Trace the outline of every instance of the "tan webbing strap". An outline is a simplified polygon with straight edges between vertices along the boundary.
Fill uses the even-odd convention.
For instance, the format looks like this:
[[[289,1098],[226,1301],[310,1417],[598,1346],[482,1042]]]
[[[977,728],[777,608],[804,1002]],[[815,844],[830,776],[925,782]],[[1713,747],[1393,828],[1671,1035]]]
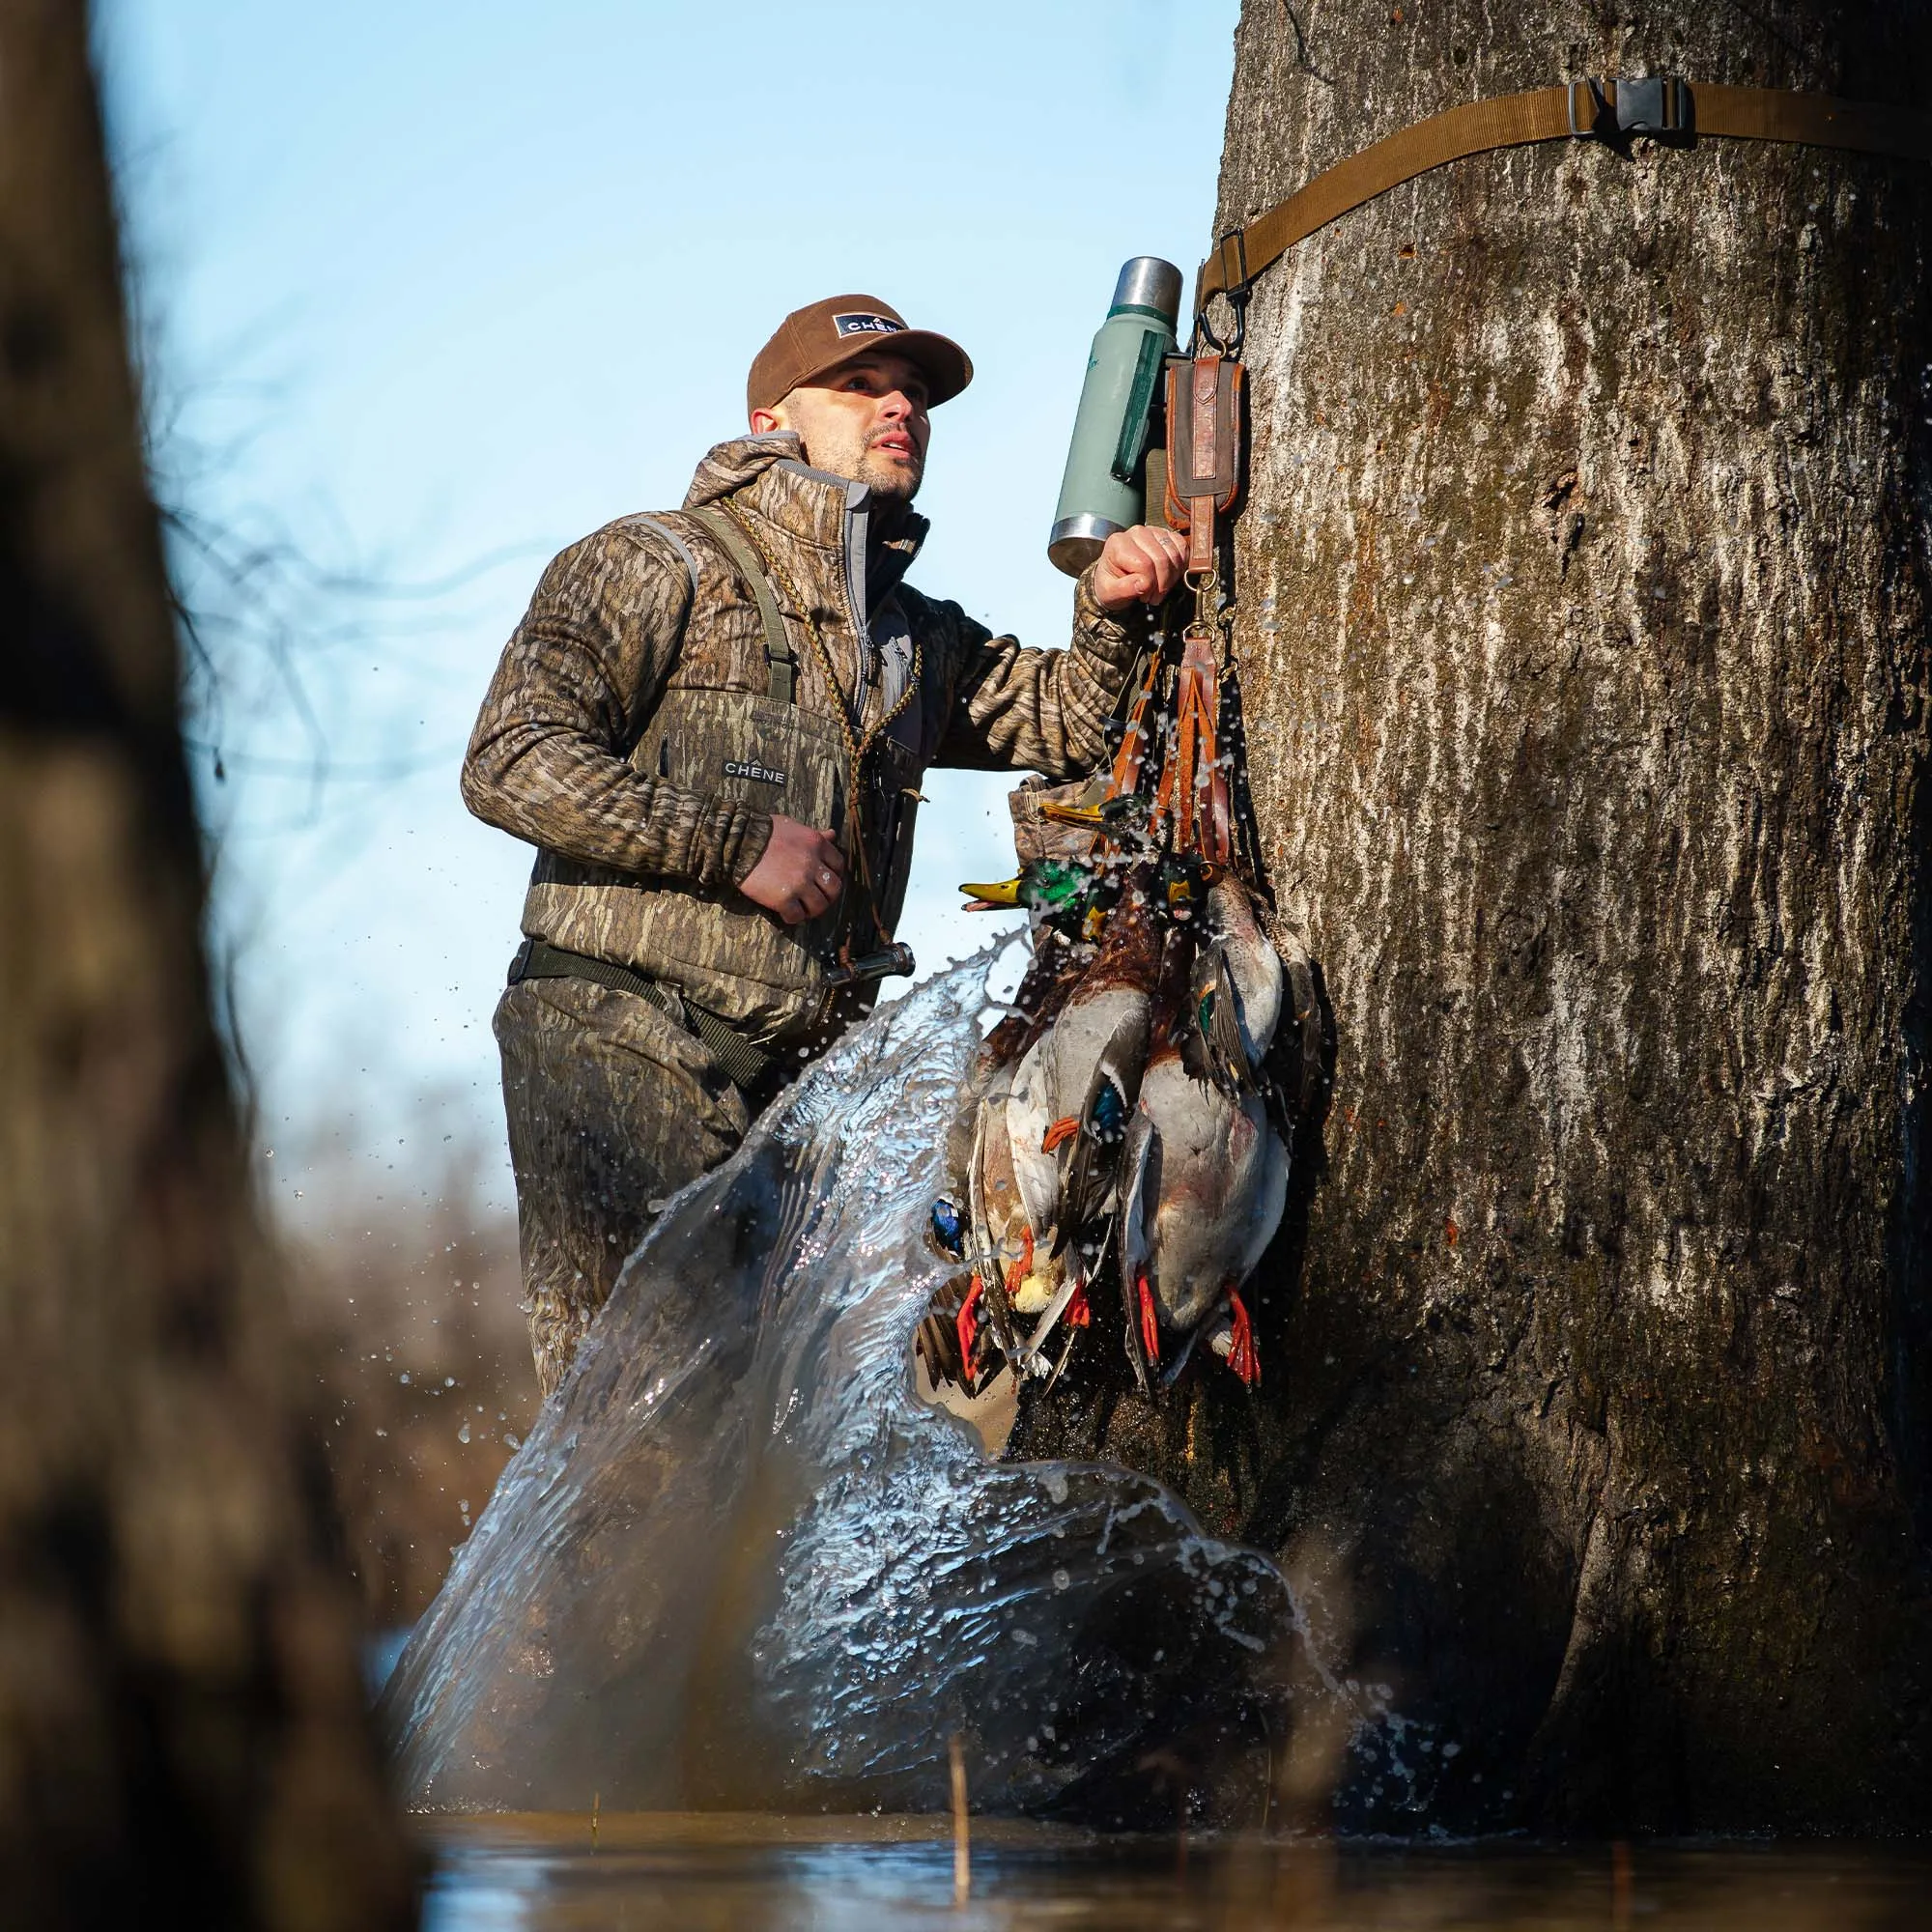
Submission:
[[[1932,162],[1932,117],[1890,105],[1847,101],[1822,95],[1707,85],[1694,88],[1694,131],[1735,138],[1828,147]]]
[[[1681,139],[1706,135],[1828,147],[1932,161],[1932,117],[1889,105],[1847,101],[1822,95],[1684,83],[1656,76],[1644,81],[1619,82],[1585,80],[1461,105],[1413,125],[1339,162],[1239,230],[1231,231],[1200,269],[1194,297],[1197,315],[1214,295],[1242,290],[1292,247],[1342,214],[1424,173],[1476,154],[1548,140],[1643,133]]]
[[[753,591],[759,610],[768,666],[768,695],[781,703],[795,703],[796,664],[772,584],[760,561],[726,511],[708,503],[688,512],[716,537]]]

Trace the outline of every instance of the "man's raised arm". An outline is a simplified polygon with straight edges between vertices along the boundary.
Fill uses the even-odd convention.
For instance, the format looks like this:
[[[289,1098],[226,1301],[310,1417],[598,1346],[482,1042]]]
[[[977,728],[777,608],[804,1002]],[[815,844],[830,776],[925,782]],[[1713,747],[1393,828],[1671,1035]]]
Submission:
[[[1185,553],[1183,539],[1164,528],[1139,526],[1111,536],[1098,558],[1075,582],[1072,644],[1065,651],[1024,647],[1011,636],[996,636],[957,613],[969,646],[950,725],[935,761],[943,766],[1034,769],[1055,779],[1069,778],[1096,766],[1105,755],[1104,728],[1145,634],[1135,612],[1165,600],[1179,580]]]

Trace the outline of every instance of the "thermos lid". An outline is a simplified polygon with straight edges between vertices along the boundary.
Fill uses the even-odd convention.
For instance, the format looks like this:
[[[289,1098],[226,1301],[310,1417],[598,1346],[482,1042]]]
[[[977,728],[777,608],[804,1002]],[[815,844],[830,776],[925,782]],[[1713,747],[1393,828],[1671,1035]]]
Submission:
[[[1171,325],[1177,323],[1182,288],[1182,271],[1176,266],[1158,257],[1143,256],[1130,259],[1122,267],[1111,308],[1138,308],[1153,310],[1166,318]]]

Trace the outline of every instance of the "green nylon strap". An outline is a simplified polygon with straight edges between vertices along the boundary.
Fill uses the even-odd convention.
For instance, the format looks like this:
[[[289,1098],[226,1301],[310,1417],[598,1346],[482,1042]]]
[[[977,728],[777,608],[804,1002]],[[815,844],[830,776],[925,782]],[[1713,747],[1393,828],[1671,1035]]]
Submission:
[[[753,592],[763,627],[769,679],[768,696],[781,703],[795,703],[796,666],[773,587],[762,564],[727,513],[715,504],[706,504],[688,512],[717,538]]]
[[[526,939],[513,958],[509,979],[512,985],[527,980],[574,978],[640,997],[700,1038],[724,1075],[743,1091],[756,1087],[778,1063],[780,1057],[755,1046],[726,1021],[689,1001],[672,988],[620,964],[571,952],[536,939]]]

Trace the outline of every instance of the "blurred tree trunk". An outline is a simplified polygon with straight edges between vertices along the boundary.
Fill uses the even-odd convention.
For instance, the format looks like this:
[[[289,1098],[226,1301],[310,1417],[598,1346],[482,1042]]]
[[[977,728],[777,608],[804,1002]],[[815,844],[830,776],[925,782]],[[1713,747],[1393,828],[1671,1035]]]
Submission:
[[[365,1720],[348,1592],[331,1560],[316,1475],[280,1387],[273,1272],[252,1219],[242,1146],[208,1006],[200,944],[203,868],[179,736],[176,652],[156,529],[144,480],[102,143],[79,0],[0,0],[0,604],[9,639],[0,700],[0,1889],[10,1926],[141,1923],[363,1929],[410,1922],[410,1874]]]
[[[1280,906],[1323,967],[1337,1052],[1331,1109],[1303,1150],[1299,1217],[1271,1260],[1261,1320],[1267,1381],[1247,1414],[1222,1392],[1156,1424],[1127,1401],[1101,1414],[1098,1441],[1176,1481],[1212,1522],[1346,1582],[1353,1612],[1326,1634],[1345,1674],[1378,1679],[1456,1754],[1409,1754],[1439,1818],[1611,1829],[1924,1829],[1928,1784],[1927,1447],[1932,1187],[1926,1157],[1932,977],[1932,789],[1928,789],[1928,512],[1932,512],[1932,170],[1911,162],[1709,139],[1690,151],[1558,144],[1463,160],[1349,214],[1263,276],[1248,325],[1255,438],[1236,584],[1254,781]],[[1911,0],[1716,7],[1688,0],[1248,0],[1240,26],[1216,231],[1246,220],[1333,161],[1445,106],[1581,75],[1654,72],[1920,106],[1932,66],[1932,12]],[[1373,1814],[1373,1753],[1348,1802]]]

